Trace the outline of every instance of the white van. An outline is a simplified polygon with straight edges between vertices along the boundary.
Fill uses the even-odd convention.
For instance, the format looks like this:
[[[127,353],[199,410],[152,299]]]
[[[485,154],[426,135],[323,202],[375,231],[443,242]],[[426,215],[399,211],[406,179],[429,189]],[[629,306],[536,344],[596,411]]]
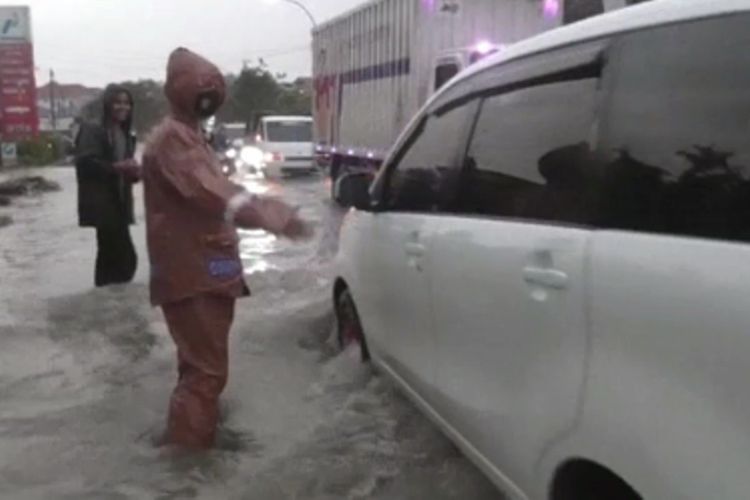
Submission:
[[[264,116],[259,122],[255,139],[257,147],[263,151],[263,162],[261,167],[265,175],[271,177],[278,177],[299,174],[308,174],[317,170],[314,155],[314,148],[312,135],[313,119],[309,116]]]
[[[413,120],[390,153],[369,192],[366,176],[350,173],[337,182],[338,201],[355,207],[343,225],[334,294],[341,343],[359,342],[363,357],[371,357],[511,498],[541,500],[736,500],[750,498],[750,49],[750,0],[657,0],[549,32],[506,49],[450,81]]]

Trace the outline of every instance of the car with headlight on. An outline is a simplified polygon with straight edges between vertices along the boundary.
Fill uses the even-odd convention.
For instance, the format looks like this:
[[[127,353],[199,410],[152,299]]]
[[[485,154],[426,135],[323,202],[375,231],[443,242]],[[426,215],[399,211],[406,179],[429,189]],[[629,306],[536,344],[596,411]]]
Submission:
[[[243,145],[247,143],[249,139],[247,129],[247,125],[239,122],[233,123],[224,123],[219,125],[215,130],[214,134],[221,147],[228,150],[233,149],[239,151]]]
[[[237,175],[241,176],[258,173],[263,163],[263,153],[254,143],[252,136],[248,132],[247,124],[237,122],[221,124],[214,133],[217,150],[225,173],[229,175]]]
[[[259,121],[253,143],[262,153],[262,161],[261,168],[265,176],[273,178],[313,173],[319,170],[314,153],[315,147],[313,141],[313,119],[309,116],[293,116],[270,115],[262,117]]]
[[[333,298],[341,343],[372,359],[512,500],[734,500],[750,498],[750,397],[747,379],[750,354],[750,140],[750,0],[655,0],[560,28],[508,47],[453,78],[420,110],[397,140],[372,185],[365,174],[347,174],[337,182],[339,203],[352,207],[342,226]]]

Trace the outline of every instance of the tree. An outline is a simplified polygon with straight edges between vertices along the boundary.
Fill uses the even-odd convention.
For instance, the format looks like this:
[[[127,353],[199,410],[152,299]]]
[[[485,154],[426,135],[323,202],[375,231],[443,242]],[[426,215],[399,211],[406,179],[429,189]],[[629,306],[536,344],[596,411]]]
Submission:
[[[257,66],[245,68],[239,75],[225,74],[227,89],[227,99],[217,118],[221,122],[240,122],[250,124],[260,115],[264,113],[306,115],[310,114],[312,101],[312,87],[310,78],[299,78],[292,82],[279,82],[285,75],[275,75],[269,71],[266,65],[261,61]],[[135,105],[134,128],[141,136],[146,134],[169,112],[169,105],[163,90],[163,83],[150,80],[141,80],[136,82],[126,82],[121,84],[132,93]],[[85,120],[100,120],[102,115],[101,97],[86,105],[82,114]]]
[[[249,123],[258,113],[276,110],[282,90],[277,81],[264,65],[244,68],[229,89],[227,102],[219,114],[219,120],[226,122],[242,122]]]
[[[310,78],[299,78],[292,82],[280,82],[287,75],[281,74],[275,75],[268,70],[266,65],[261,61],[257,66],[247,67],[236,77],[229,75],[227,79],[229,89],[227,103],[219,114],[219,120],[226,122],[240,122],[249,123],[252,127],[254,121],[259,115],[268,113],[283,114],[307,115],[311,113],[312,103],[312,87]]]
[[[312,107],[312,81],[308,78],[299,78],[291,83],[281,85],[282,90],[279,99],[279,103],[278,107],[281,114],[302,115],[310,115]]]

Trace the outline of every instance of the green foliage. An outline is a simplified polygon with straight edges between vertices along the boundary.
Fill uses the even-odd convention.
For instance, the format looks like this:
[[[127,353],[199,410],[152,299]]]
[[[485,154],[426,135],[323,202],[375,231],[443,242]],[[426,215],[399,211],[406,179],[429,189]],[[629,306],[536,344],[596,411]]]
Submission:
[[[229,89],[227,102],[219,114],[219,120],[227,122],[250,122],[258,112],[276,109],[282,91],[279,84],[271,73],[262,66],[247,68],[242,71]]]
[[[260,113],[307,115],[311,113],[311,92],[309,83],[303,78],[292,83],[280,82],[284,75],[273,75],[263,63],[253,67],[247,67],[238,75],[226,75],[227,91],[227,100],[218,115],[219,120],[225,122],[238,122],[251,123]],[[163,91],[163,84],[152,80],[142,80],[135,82],[126,82],[122,84],[132,92],[135,103],[134,127],[137,133],[143,136],[169,112],[169,105]],[[88,104],[84,109],[83,118],[90,121],[100,121],[103,112],[101,97]]]
[[[284,88],[279,98],[279,108],[281,114],[298,115],[310,115],[312,107],[312,97],[310,87],[303,81],[299,81]]]
[[[23,166],[43,166],[51,164],[57,161],[61,158],[61,145],[51,135],[43,134],[34,139],[25,140],[18,143],[18,157],[19,163]]]
[[[274,75],[261,63],[254,67],[247,67],[236,77],[231,76],[226,80],[230,82],[227,102],[218,115],[219,121],[226,122],[244,122],[253,126],[256,119],[263,114],[304,115],[310,115],[312,107],[312,94],[309,79],[300,78],[291,83],[280,81],[286,76],[281,74]]]

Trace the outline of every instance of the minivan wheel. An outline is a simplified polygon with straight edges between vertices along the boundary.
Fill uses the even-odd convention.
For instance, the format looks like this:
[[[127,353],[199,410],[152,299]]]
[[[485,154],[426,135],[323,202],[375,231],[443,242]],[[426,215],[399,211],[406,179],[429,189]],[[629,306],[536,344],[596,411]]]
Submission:
[[[642,500],[641,496],[625,481],[609,469],[589,461],[580,459],[571,461],[560,468],[553,483],[551,491],[551,500]]]
[[[363,328],[362,328],[358,313],[351,294],[348,290],[343,290],[338,296],[336,300],[337,335],[340,348],[343,350],[354,344],[359,346],[362,361],[366,362],[370,360],[369,350],[367,346]]]

